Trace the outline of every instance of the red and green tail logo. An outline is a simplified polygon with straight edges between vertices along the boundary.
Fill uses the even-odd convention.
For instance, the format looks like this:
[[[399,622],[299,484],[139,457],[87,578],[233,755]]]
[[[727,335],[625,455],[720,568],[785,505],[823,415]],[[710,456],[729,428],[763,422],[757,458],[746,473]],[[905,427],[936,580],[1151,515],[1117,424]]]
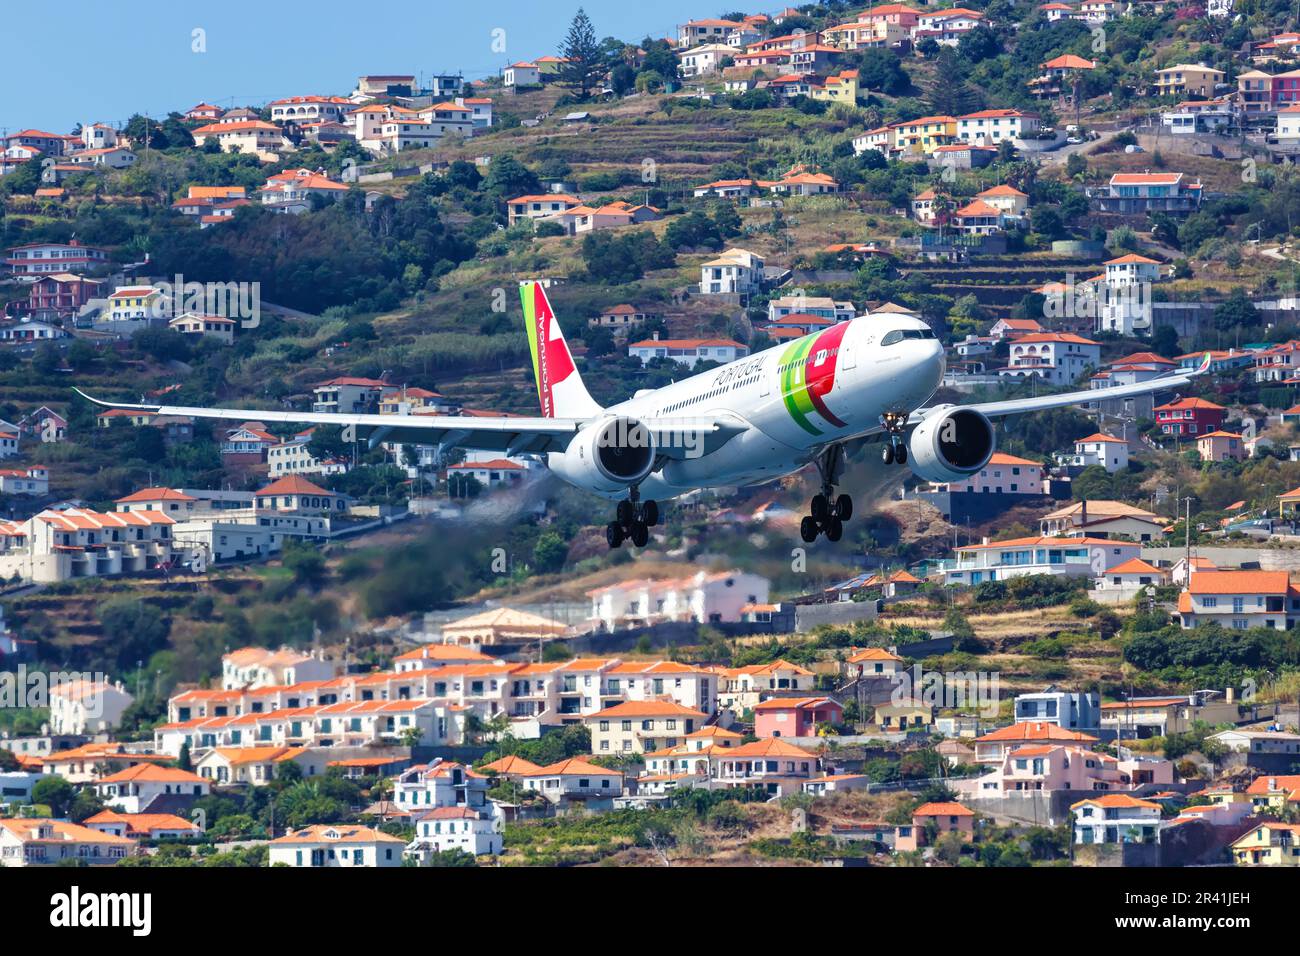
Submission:
[[[788,347],[781,359],[781,389],[786,407],[795,423],[812,435],[821,435],[823,431],[809,420],[814,411],[824,421],[838,428],[846,425],[826,407],[824,398],[833,388],[839,348],[849,323],[840,323],[816,334],[799,339]]]
[[[542,415],[546,417],[556,417],[554,387],[575,372],[574,364],[542,285],[536,282],[526,282],[520,285],[521,300]]]

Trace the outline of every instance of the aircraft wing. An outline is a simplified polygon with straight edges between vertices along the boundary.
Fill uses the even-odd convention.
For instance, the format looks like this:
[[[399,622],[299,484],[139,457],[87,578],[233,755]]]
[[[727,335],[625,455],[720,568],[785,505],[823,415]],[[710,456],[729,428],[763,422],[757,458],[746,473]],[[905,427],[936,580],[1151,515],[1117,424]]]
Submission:
[[[1207,351],[1197,368],[1168,374],[1143,382],[1101,389],[1091,389],[959,406],[965,408],[972,408],[991,418],[995,418],[1067,406],[1120,399],[1178,388],[1187,385],[1196,377],[1207,372],[1212,357]],[[919,423],[926,409],[915,411],[909,421],[909,426]]]
[[[368,441],[370,447],[388,441],[441,447],[445,450],[456,447],[500,452],[509,456],[561,451],[584,426],[604,418],[605,414],[584,418],[562,418],[519,416],[500,417],[410,414],[396,415],[213,408],[125,403],[96,399],[74,388],[78,395],[99,406],[113,409],[241,423],[252,421],[335,426],[354,429],[349,441]],[[656,438],[656,449],[671,459],[699,454],[701,442],[707,453],[748,427],[745,422],[722,419],[696,418],[644,422]]]

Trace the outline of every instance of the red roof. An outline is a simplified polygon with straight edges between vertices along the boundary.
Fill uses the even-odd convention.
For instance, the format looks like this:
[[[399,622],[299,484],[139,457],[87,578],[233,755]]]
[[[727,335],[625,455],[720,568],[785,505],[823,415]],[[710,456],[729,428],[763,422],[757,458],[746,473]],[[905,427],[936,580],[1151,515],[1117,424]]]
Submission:
[[[281,478],[257,492],[257,496],[272,495],[334,495],[335,493],[322,488],[297,475],[289,475]]]

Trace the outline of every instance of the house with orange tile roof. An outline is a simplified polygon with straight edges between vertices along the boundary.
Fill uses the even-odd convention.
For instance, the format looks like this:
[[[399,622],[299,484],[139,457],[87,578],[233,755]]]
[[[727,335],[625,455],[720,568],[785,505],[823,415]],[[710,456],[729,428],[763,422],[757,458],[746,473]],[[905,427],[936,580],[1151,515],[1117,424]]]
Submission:
[[[213,747],[199,757],[194,766],[202,779],[217,787],[241,785],[252,786],[267,786],[276,779],[278,767],[291,762],[297,764],[303,777],[308,778],[325,774],[327,762],[322,750],[274,745],[257,746],[243,745],[231,747]]]
[[[623,774],[592,763],[587,759],[574,757],[562,760],[521,776],[525,789],[538,793],[549,802],[560,807],[579,805],[594,809],[609,808],[614,798],[621,796],[624,788]]]
[[[250,646],[227,652],[222,658],[222,686],[224,690],[251,689],[271,685],[289,685],[304,681],[330,680],[336,674],[335,665],[318,654],[307,654],[285,647],[274,649]]]
[[[68,508],[61,511],[46,510],[23,522],[8,522],[0,536],[0,575],[39,582],[51,582],[80,577],[149,573],[169,564],[175,556],[170,532],[175,520],[160,512],[99,513],[86,508]]]
[[[1066,385],[1073,383],[1088,369],[1095,368],[1100,364],[1100,347],[1099,343],[1072,333],[1050,332],[1039,332],[1016,336],[1011,341],[1008,366],[999,370],[999,375],[1011,378],[1023,378],[1030,375],[1037,376],[1053,384]]]
[[[94,830],[116,836],[134,840],[191,839],[201,837],[204,831],[199,824],[171,813],[125,813],[109,809],[105,809],[83,821],[83,825]]]
[[[708,717],[705,713],[669,700],[623,701],[583,717],[583,722],[591,733],[591,753],[596,756],[647,752],[673,748],[684,742],[686,737],[704,724]]]
[[[1215,570],[1194,572],[1178,599],[1177,612],[1182,627],[1190,629],[1212,621],[1230,629],[1265,627],[1278,630],[1290,630],[1300,618],[1300,591],[1291,581],[1287,571]]]
[[[801,791],[804,781],[818,776],[819,760],[812,752],[774,737],[770,737],[753,742],[708,753],[711,786],[759,786],[773,797]]]
[[[748,346],[727,338],[707,338],[673,339],[661,338],[659,332],[655,331],[651,338],[629,343],[628,348],[629,357],[637,358],[644,364],[656,358],[666,358],[692,369],[700,361],[709,361],[721,364],[732,362],[749,354]]]
[[[862,649],[849,648],[849,653],[844,662],[843,669],[844,676],[851,678],[869,676],[879,676],[892,677],[896,672],[900,664],[904,663],[904,659],[888,649],[871,647]]]
[[[78,678],[71,680],[53,681],[48,692],[50,730],[56,734],[83,734],[115,729],[120,723],[123,715],[134,701],[121,682],[112,683],[103,679]]]
[[[211,784],[197,774],[176,768],[150,763],[141,763],[99,779],[93,786],[108,808],[132,814],[148,812],[151,805],[161,797],[182,797],[193,799],[209,795]]]
[[[1004,797],[1012,794],[1047,793],[1059,791],[1123,791],[1151,784],[1168,785],[1177,782],[1173,761],[1161,758],[1149,757],[1119,758],[1075,744],[1050,742],[1025,744],[1005,750],[1000,763],[984,775],[958,783],[959,789],[970,797]]]
[[[1230,845],[1234,862],[1240,866],[1300,866],[1300,825],[1267,821],[1260,824],[1241,836]]]
[[[1170,579],[1169,571],[1155,566],[1139,558],[1132,558],[1105,570],[1097,579],[1096,586],[1097,590],[1117,590],[1134,592],[1149,586],[1162,586],[1168,584]]]
[[[488,776],[463,764],[435,757],[430,763],[412,766],[400,773],[393,781],[392,801],[403,811],[412,812],[448,807],[462,807],[476,812],[488,808],[487,792],[492,782]]]
[[[1057,743],[1088,747],[1099,742],[1097,737],[1083,732],[1066,729],[1053,722],[1045,720],[1040,721],[1026,720],[1007,725],[975,738],[974,743],[976,762],[984,764],[1000,764],[1007,753],[1028,744]]]
[[[1244,792],[1255,812],[1260,813],[1280,813],[1289,809],[1300,807],[1300,774],[1283,775],[1279,774],[1267,774],[1257,777]]]
[[[1129,461],[1129,446],[1126,439],[1100,432],[1095,433],[1075,440],[1073,455],[1059,453],[1055,456],[1058,463],[1065,467],[1084,468],[1096,465],[1102,467],[1110,474],[1127,470]]]
[[[894,846],[895,852],[914,852],[925,846],[929,846],[948,833],[958,833],[965,843],[974,837],[975,812],[957,802],[925,802],[913,811],[911,823],[896,828]]]
[[[1071,537],[1033,536],[959,546],[952,566],[945,569],[945,581],[949,584],[972,585],[991,580],[1002,580],[1028,574],[1047,574],[1055,576],[1095,576],[1099,571],[1140,555],[1141,543],[1084,536]]]
[[[133,840],[67,821],[38,818],[11,819],[0,817],[0,866],[17,868],[31,866],[67,864],[72,865],[113,865],[130,855],[134,847]]]
[[[125,745],[115,742],[93,742],[47,754],[41,759],[40,772],[58,776],[74,784],[92,783],[104,776],[145,763],[159,764],[170,762],[170,757],[161,754],[128,751]]]
[[[348,510],[351,499],[346,495],[324,489],[300,475],[287,475],[277,479],[256,492],[255,507],[260,511],[275,511],[309,515],[320,515],[343,514]]]
[[[368,868],[401,866],[404,844],[401,839],[377,829],[357,825],[337,824],[324,824],[303,827],[271,841],[269,845],[269,864],[303,868]]]
[[[1079,801],[1070,806],[1073,817],[1073,843],[1081,844],[1159,843],[1161,804],[1124,794],[1112,793]]]
[[[1201,435],[1196,440],[1196,450],[1203,462],[1233,462],[1242,460],[1246,457],[1243,436],[1239,433],[1218,429]]]
[[[397,673],[422,670],[448,665],[486,663],[495,659],[474,648],[437,643],[421,644],[416,649],[394,656],[393,667]]]
[[[737,668],[715,667],[714,671],[718,677],[717,693],[719,706],[738,714],[753,710],[763,700],[772,696],[812,691],[815,684],[815,675],[811,670],[787,661],[779,659],[764,665],[747,665]]]
[[[755,735],[759,737],[811,737],[816,735],[818,724],[840,725],[843,721],[843,706],[829,697],[771,697],[755,705],[753,710],[755,722]]]
[[[279,155],[291,145],[280,126],[257,119],[229,122],[220,121],[199,127],[192,131],[196,146],[201,148],[211,141],[215,141],[223,154],[232,151],[255,156],[264,162],[272,162],[279,159]]]
[[[946,483],[937,483],[932,486],[937,491],[1019,495],[1044,495],[1044,465],[1040,462],[996,451],[983,469],[963,479]]]
[[[432,865],[436,854],[458,850],[472,856],[494,855],[503,851],[503,817],[487,808],[476,809],[463,805],[449,805],[426,810],[420,810],[411,815],[416,837],[404,848],[403,857],[421,866]]]

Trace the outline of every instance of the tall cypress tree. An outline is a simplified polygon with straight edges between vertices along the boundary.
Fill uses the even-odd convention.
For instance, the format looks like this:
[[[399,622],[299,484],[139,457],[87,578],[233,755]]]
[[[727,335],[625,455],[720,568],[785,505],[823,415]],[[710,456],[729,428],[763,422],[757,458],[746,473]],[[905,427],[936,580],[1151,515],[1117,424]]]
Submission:
[[[565,61],[560,70],[561,81],[573,90],[579,99],[586,99],[599,84],[607,69],[603,55],[590,20],[580,7],[572,22],[560,52]]]

